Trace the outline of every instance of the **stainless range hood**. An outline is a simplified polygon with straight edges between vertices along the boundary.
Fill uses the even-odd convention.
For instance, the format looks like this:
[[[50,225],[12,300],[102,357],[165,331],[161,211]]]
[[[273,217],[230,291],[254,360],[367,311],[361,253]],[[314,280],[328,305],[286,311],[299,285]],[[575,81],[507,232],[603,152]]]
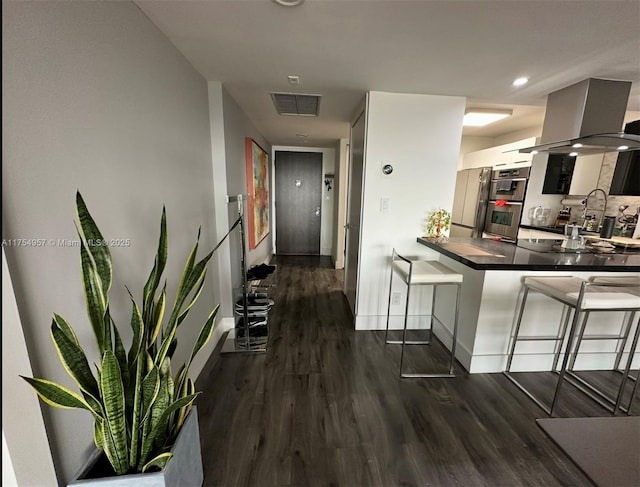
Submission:
[[[549,94],[548,96],[540,145],[519,149],[523,153],[588,154],[617,151],[618,152],[640,150],[640,136],[621,132],[632,82],[591,78]]]

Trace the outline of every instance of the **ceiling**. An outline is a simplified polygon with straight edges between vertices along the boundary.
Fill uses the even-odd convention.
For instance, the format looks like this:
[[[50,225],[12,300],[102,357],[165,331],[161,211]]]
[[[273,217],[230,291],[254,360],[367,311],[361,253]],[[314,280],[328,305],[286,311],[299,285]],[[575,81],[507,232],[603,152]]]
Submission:
[[[640,110],[640,0],[498,0],[308,0],[296,7],[285,7],[272,0],[135,0],[136,4],[206,79],[219,81],[271,144],[320,147],[335,146],[336,139],[348,137],[350,120],[367,91],[466,96],[468,107],[514,108],[514,116],[483,128],[464,128],[464,135],[494,137],[542,125],[547,94],[591,77],[633,81],[628,110]],[[322,94],[319,117],[285,116],[276,114],[269,92]],[[511,81],[523,75],[531,80],[524,87],[514,88]],[[288,84],[288,75],[299,76],[299,85]]]

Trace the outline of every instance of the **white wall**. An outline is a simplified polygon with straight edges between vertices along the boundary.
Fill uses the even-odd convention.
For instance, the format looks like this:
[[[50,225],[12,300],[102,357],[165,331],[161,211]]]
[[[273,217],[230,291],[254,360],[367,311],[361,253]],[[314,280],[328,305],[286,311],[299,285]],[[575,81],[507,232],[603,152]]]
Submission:
[[[77,239],[74,226],[75,190],[80,190],[105,237],[131,239],[130,247],[113,247],[114,281],[111,294],[112,316],[124,331],[128,328],[130,308],[124,285],[128,285],[138,300],[152,265],[157,242],[162,205],[166,203],[169,235],[168,296],[174,295],[187,254],[194,243],[198,227],[202,226],[201,249],[211,248],[215,242],[215,223],[207,83],[132,2],[3,2],[3,164],[2,168],[3,238]],[[34,374],[74,387],[59,362],[49,336],[49,325],[53,312],[63,315],[75,328],[80,341],[91,350],[95,341],[87,323],[77,248],[47,246],[41,247],[6,247],[6,255]],[[92,422],[88,413],[74,410],[59,410],[47,406],[43,408],[59,481],[66,482],[84,461],[92,445]],[[181,325],[175,363],[183,361],[211,307],[219,301],[216,279],[210,271],[204,291],[189,320]],[[8,407],[20,408],[19,402]]]
[[[437,256],[416,242],[416,238],[424,234],[423,223],[428,212],[438,208],[451,208],[460,148],[465,99],[457,97],[370,92],[368,104],[363,206],[362,212],[356,329],[383,328],[388,294],[388,260],[394,247],[408,255]],[[383,163],[391,163],[395,168],[391,175],[384,175],[381,170]],[[388,211],[381,211],[381,199],[388,199]]]
[[[539,138],[541,134],[542,126],[538,127],[533,127],[509,133],[499,136],[494,139],[494,145],[501,145],[508,144],[520,141],[524,139],[533,138]]]
[[[2,354],[3,358],[2,375],[2,388],[3,394],[2,411],[3,453],[2,467],[3,471],[3,486],[15,485],[51,486],[57,485],[54,467],[47,436],[38,398],[19,376],[31,377],[33,373],[29,360],[23,331],[3,247],[2,252]]]
[[[294,146],[273,146],[271,154],[272,161],[271,166],[272,171],[271,174],[275,174],[275,151],[303,152],[318,152],[322,154],[322,190],[320,244],[320,255],[333,255],[334,236],[334,206],[336,199],[335,185],[329,192],[324,184],[324,175],[330,173],[335,173],[335,162],[336,154],[334,148],[299,147]],[[273,247],[277,253],[276,245],[275,222],[277,215],[275,213],[272,223],[273,230],[271,239]],[[275,189],[271,193],[271,202],[272,208],[275,207]]]
[[[466,136],[462,136],[459,156],[457,169],[462,170],[464,156],[468,153],[473,152],[491,147],[495,145],[494,138],[490,137]]]
[[[226,201],[227,193],[227,174],[225,148],[225,135],[223,105],[223,88],[220,82],[210,82],[208,84],[209,113],[212,154],[212,165],[215,176],[213,180],[214,198],[215,226],[216,241],[222,240],[229,230],[230,226],[234,222],[229,220],[229,208]],[[220,307],[218,313],[219,319],[216,332],[220,334],[233,326],[233,299],[232,294],[234,286],[231,267],[231,253],[230,255],[233,237],[226,239],[216,252],[216,259],[212,259],[212,270],[218,282],[220,293]]]

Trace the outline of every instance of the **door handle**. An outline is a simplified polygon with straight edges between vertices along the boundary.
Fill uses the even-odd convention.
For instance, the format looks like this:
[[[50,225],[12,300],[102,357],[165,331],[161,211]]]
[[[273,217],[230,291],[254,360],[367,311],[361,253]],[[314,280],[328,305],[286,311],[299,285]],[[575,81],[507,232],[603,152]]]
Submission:
[[[320,211],[321,209],[319,205],[317,208],[316,206],[315,212],[315,216],[320,216]]]

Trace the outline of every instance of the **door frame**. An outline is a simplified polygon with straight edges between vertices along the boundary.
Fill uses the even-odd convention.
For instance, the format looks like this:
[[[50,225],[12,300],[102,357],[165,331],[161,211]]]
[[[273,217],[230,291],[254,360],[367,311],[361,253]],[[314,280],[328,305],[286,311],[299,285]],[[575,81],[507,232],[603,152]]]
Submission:
[[[358,298],[359,294],[358,277],[360,273],[360,268],[361,262],[359,257],[360,251],[362,228],[362,210],[364,198],[364,178],[366,166],[366,147],[367,125],[367,99],[366,97],[353,118],[350,129],[349,148],[349,167],[347,187],[347,206],[346,215],[347,225],[350,225],[350,214],[353,201],[352,197],[353,167],[352,155],[354,150],[353,136],[352,135],[353,127],[362,119],[364,126],[364,131],[362,139],[362,173],[358,175],[361,181],[361,188],[360,201],[357,202],[360,208],[360,215],[358,229],[358,234],[354,235],[356,247],[355,252],[358,256],[357,262],[354,269],[349,270],[349,254],[351,235],[351,229],[346,226],[345,237],[345,254],[343,292],[346,297],[353,315],[354,321],[354,325],[358,309]],[[355,272],[355,294],[353,304],[349,301],[349,295],[347,291],[347,285],[349,281],[349,272]]]

